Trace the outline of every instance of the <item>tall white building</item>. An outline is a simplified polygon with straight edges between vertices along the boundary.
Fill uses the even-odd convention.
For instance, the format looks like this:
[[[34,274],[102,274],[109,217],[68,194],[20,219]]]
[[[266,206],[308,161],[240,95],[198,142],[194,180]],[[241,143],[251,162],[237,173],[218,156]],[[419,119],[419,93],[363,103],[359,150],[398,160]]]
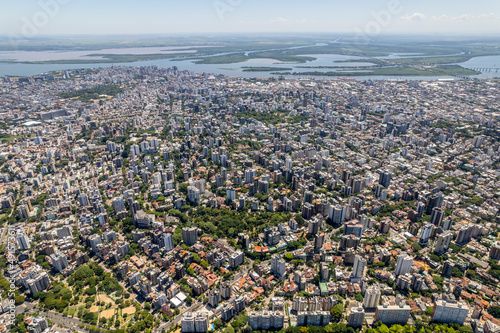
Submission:
[[[186,313],[181,319],[181,323],[182,333],[193,333],[204,332],[208,331],[209,323],[208,314],[199,312],[201,313],[196,314],[192,313]]]
[[[252,328],[254,330],[262,330],[279,329],[284,326],[284,316],[283,312],[278,311],[274,312],[266,311],[261,312],[250,312],[248,316],[248,323]]]
[[[285,272],[286,266],[285,260],[281,258],[281,256],[276,254],[272,256],[271,261],[271,272],[280,278],[284,276]]]
[[[199,189],[194,186],[188,186],[188,199],[191,203],[195,204],[199,204],[199,203],[201,199],[201,193]]]
[[[396,265],[395,274],[396,276],[403,275],[407,273],[410,273],[412,265],[413,259],[413,258],[406,254],[403,254],[398,257],[398,260]]]
[[[226,192],[226,196],[227,200],[232,201],[234,201],[236,197],[236,192],[234,188],[230,187],[231,188],[227,188]]]
[[[377,309],[375,313],[375,317],[374,321],[380,321],[384,324],[389,326],[390,325],[396,325],[394,324],[404,325],[407,323],[411,313],[411,307],[403,301],[399,301],[401,302],[397,305],[390,305],[386,304],[377,306]]]
[[[170,233],[166,233],[164,234],[163,235],[163,243],[166,251],[168,252],[172,250],[174,248],[172,234]]]
[[[468,315],[469,309],[466,304],[460,303],[448,303],[442,300],[435,301],[432,317],[432,321],[447,323],[456,323],[460,325],[463,325]]]
[[[229,255],[229,263],[230,267],[234,269],[235,268],[242,264],[244,260],[244,255],[242,251],[238,250],[235,252],[234,252]]]
[[[358,255],[356,255],[354,261],[353,269],[352,274],[352,278],[362,278],[364,275],[364,273],[366,265],[366,259],[365,259]]]
[[[56,270],[57,272],[61,272],[63,270],[69,265],[66,256],[62,252],[58,251],[58,252],[51,254],[50,257],[52,264]]]
[[[444,253],[448,250],[450,244],[453,237],[451,231],[447,230],[438,236],[437,241],[435,248],[435,253],[436,253],[440,255]]]
[[[118,213],[125,210],[125,205],[123,197],[117,197],[113,199],[112,204],[113,207],[115,211],[115,213]]]
[[[374,308],[378,306],[380,301],[381,293],[378,287],[371,287],[366,290],[364,297],[363,306],[366,309]]]
[[[419,244],[424,247],[427,246],[429,240],[432,234],[434,227],[435,226],[429,223],[425,223],[422,228],[419,240]]]

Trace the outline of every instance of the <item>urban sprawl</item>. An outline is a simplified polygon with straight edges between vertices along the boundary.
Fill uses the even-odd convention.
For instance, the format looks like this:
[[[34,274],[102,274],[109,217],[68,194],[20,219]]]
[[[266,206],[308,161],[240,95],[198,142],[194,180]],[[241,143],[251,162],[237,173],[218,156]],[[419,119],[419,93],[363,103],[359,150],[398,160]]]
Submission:
[[[0,243],[2,276],[0,280],[0,332],[297,332],[500,332],[500,250],[498,218],[500,203],[499,125],[500,113],[500,79],[436,80],[432,81],[382,80],[249,79],[152,67],[117,67],[61,71],[33,77],[0,79]]]

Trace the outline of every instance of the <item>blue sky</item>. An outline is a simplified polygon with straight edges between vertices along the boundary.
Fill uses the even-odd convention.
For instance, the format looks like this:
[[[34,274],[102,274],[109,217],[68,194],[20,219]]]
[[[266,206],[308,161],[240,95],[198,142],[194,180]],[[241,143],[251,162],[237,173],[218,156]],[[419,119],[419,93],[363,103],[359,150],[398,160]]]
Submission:
[[[222,0],[98,0],[2,0],[2,8],[0,12],[0,34],[16,34],[35,32],[39,35],[60,34],[165,34],[233,32],[343,32],[362,32],[368,34],[388,33],[493,34],[500,35],[500,1],[494,0],[384,0]]]

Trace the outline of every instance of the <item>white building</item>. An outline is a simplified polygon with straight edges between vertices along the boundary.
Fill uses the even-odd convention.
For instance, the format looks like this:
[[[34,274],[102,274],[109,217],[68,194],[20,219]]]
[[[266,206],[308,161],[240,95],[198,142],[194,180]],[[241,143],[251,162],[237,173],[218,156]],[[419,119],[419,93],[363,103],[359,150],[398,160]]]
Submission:
[[[377,309],[375,313],[375,317],[374,321],[380,321],[384,324],[389,326],[390,325],[396,325],[394,324],[404,325],[407,323],[411,313],[411,307],[401,300],[398,305],[393,305],[393,306],[386,304],[377,306]]]
[[[285,272],[286,266],[285,260],[280,257],[282,256],[277,255],[273,255],[271,259],[271,272],[280,278],[284,276]]]
[[[463,325],[468,315],[469,309],[466,304],[460,303],[449,303],[442,300],[438,300],[434,305],[432,317],[432,321],[447,323],[456,323],[460,325]]]
[[[209,322],[208,315],[200,312],[196,314],[192,313],[186,313],[181,319],[181,325],[183,333],[191,333],[204,332],[208,331],[209,326]]]
[[[406,254],[403,254],[398,257],[398,260],[396,265],[395,274],[396,276],[403,275],[407,273],[410,273],[413,261],[413,258]]]
[[[374,308],[378,306],[380,302],[381,293],[378,287],[371,287],[366,290],[364,297],[363,306],[365,309]]]
[[[366,259],[365,259],[358,255],[356,255],[354,261],[353,269],[352,274],[352,278],[358,279],[359,278],[363,278],[366,265]]]

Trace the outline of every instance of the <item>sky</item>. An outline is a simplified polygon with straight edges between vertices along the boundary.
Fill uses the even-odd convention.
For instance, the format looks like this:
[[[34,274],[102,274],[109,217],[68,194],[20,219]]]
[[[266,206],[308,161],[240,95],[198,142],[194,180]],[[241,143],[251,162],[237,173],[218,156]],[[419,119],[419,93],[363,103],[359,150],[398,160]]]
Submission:
[[[0,12],[0,35],[22,35],[26,37],[56,34],[165,34],[256,33],[274,32],[287,33],[313,32],[334,33],[360,33],[370,36],[381,34],[439,34],[500,35],[500,1],[495,0],[321,0],[141,0],[3,0]]]

